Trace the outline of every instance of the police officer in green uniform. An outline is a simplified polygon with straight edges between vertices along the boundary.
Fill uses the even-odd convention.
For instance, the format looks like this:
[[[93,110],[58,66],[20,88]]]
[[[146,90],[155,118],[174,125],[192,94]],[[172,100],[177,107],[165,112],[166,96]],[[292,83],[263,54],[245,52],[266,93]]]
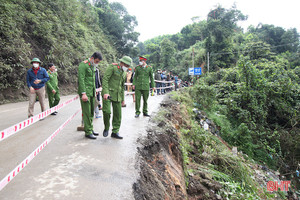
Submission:
[[[101,53],[97,52],[95,52],[90,58],[84,61],[79,64],[78,73],[78,93],[80,96],[80,101],[82,110],[84,126],[85,136],[90,139],[96,139],[95,135],[96,136],[100,134],[94,132],[93,127],[94,106],[96,89],[95,88],[95,71],[94,69],[102,59],[102,57]]]
[[[108,136],[110,126],[111,104],[113,109],[113,114],[112,125],[113,127],[111,137],[118,139],[123,139],[123,137],[119,135],[119,130],[120,128],[122,115],[121,110],[121,106],[125,104],[124,101],[124,85],[126,77],[126,73],[132,62],[132,58],[125,56],[120,59],[120,64],[114,63],[108,66],[104,74],[103,79],[102,85],[103,105],[102,109],[103,113],[104,129],[103,134],[104,138]]]
[[[135,118],[139,117],[140,113],[140,107],[141,95],[143,98],[143,115],[149,117],[151,116],[148,113],[147,102],[149,95],[150,86],[149,84],[149,80],[150,78],[151,89],[152,87],[154,91],[155,89],[154,84],[153,71],[152,67],[147,65],[146,63],[147,59],[141,56],[139,58],[139,64],[136,68],[135,74],[133,80],[133,89],[135,89],[136,103],[135,109],[136,109]]]
[[[47,72],[50,78],[48,82],[46,83],[47,87],[47,91],[49,103],[49,107],[51,108],[57,105],[58,105],[59,101],[60,101],[60,97],[58,83],[58,76],[56,67],[53,63],[49,63],[48,66],[48,70]],[[57,113],[57,111],[51,113],[51,115],[56,115]]]

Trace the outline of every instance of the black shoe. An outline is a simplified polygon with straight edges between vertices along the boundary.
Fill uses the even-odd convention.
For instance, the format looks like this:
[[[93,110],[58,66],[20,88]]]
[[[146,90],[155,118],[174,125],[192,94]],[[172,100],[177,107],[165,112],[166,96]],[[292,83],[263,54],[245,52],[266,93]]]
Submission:
[[[54,112],[52,113],[50,114],[52,115],[56,115],[56,113]]]
[[[84,136],[90,139],[96,139],[98,137],[96,137],[92,134],[88,135],[86,135]]]
[[[56,114],[59,112],[55,111],[53,112]]]
[[[93,134],[94,136],[98,136],[100,134],[93,131]]]
[[[148,117],[150,117],[150,115],[146,113],[143,113],[143,116]]]
[[[135,118],[138,118],[139,116],[139,114],[137,114],[136,113]]]
[[[108,136],[109,131],[108,130],[104,130],[103,132],[103,136],[106,137]]]
[[[118,139],[123,139],[123,137],[119,136],[119,133],[113,133],[112,132],[111,137]]]

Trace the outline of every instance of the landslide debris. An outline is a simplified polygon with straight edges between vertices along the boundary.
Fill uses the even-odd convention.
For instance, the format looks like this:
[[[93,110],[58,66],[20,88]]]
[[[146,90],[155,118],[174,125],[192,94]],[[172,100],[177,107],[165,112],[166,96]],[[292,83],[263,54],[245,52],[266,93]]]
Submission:
[[[147,130],[147,136],[138,140],[141,145],[138,149],[139,161],[140,177],[133,186],[134,196],[136,200],[185,199],[217,199],[286,199],[289,194],[288,199],[297,199],[297,195],[280,192],[267,193],[267,182],[271,180],[280,181],[277,172],[272,171],[263,166],[257,164],[252,160],[247,160],[247,156],[242,153],[237,151],[236,147],[231,147],[223,141],[219,135],[218,127],[210,120],[206,117],[205,113],[189,106],[191,102],[185,103],[177,100],[182,98],[174,97],[169,94],[161,104],[161,109],[150,121],[150,125]],[[187,102],[190,97],[183,97]]]

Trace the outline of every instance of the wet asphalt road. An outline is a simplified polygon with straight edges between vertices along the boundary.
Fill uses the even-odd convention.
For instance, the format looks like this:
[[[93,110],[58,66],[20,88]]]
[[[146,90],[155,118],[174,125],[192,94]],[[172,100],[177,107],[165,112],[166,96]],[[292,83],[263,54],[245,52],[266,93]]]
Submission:
[[[120,131],[120,135],[124,137],[123,141],[111,138],[110,135],[106,138],[102,137],[103,125],[103,118],[94,119],[94,131],[101,133],[96,140],[91,140],[84,137],[84,132],[78,132],[76,127],[81,125],[81,112],[79,112],[73,120],[7,185],[0,193],[0,200],[7,200],[55,199],[78,200],[121,200],[134,199],[133,194],[132,185],[138,177],[138,171],[136,168],[137,138],[146,134],[146,128],[150,119],[141,115],[138,119],[134,118],[134,104],[132,100],[132,96],[126,96],[125,100],[128,107],[122,108],[122,122]],[[0,181],[31,153],[61,125],[80,108],[80,103],[77,99],[76,101],[65,107],[60,110],[57,116],[49,116],[42,121],[40,121],[0,142]],[[0,105],[0,131],[25,119],[27,115],[28,102]],[[152,114],[158,111],[159,104],[162,100],[164,96],[150,96],[148,101],[149,113]],[[61,97],[61,102],[71,99],[74,95]],[[39,103],[35,103],[35,115],[40,111]]]

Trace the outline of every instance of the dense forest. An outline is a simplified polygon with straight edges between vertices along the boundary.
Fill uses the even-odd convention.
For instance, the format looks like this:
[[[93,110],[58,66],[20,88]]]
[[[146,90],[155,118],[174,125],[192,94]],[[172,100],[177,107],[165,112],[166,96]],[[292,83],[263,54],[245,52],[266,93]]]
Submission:
[[[61,87],[70,87],[72,91],[76,91],[77,75],[77,65],[84,59],[90,56],[95,51],[101,51],[105,58],[99,69],[104,70],[107,63],[114,62],[123,55],[128,55],[135,58],[140,54],[145,55],[154,69],[165,69],[179,75],[182,80],[194,82],[194,86],[188,89],[195,105],[200,109],[205,111],[218,127],[220,136],[232,146],[237,146],[239,151],[246,153],[250,158],[273,169],[277,169],[289,178],[299,183],[299,179],[295,173],[300,167],[300,114],[300,55],[299,34],[295,28],[287,30],[273,25],[263,24],[251,26],[245,31],[236,24],[240,21],[248,19],[245,15],[234,7],[226,9],[219,5],[212,9],[205,20],[200,21],[195,18],[194,22],[182,28],[180,33],[156,37],[146,41],[138,43],[138,34],[134,29],[138,23],[138,19],[128,13],[125,7],[119,3],[110,3],[106,0],[96,1],[92,4],[86,0],[34,0],[0,0],[0,44],[1,48],[0,57],[0,99],[2,103],[26,97],[25,74],[33,57],[39,57],[45,66],[49,61],[55,63],[59,71],[59,80]],[[188,68],[192,66],[192,56],[196,67],[202,67],[203,75],[193,78],[188,76]]]

